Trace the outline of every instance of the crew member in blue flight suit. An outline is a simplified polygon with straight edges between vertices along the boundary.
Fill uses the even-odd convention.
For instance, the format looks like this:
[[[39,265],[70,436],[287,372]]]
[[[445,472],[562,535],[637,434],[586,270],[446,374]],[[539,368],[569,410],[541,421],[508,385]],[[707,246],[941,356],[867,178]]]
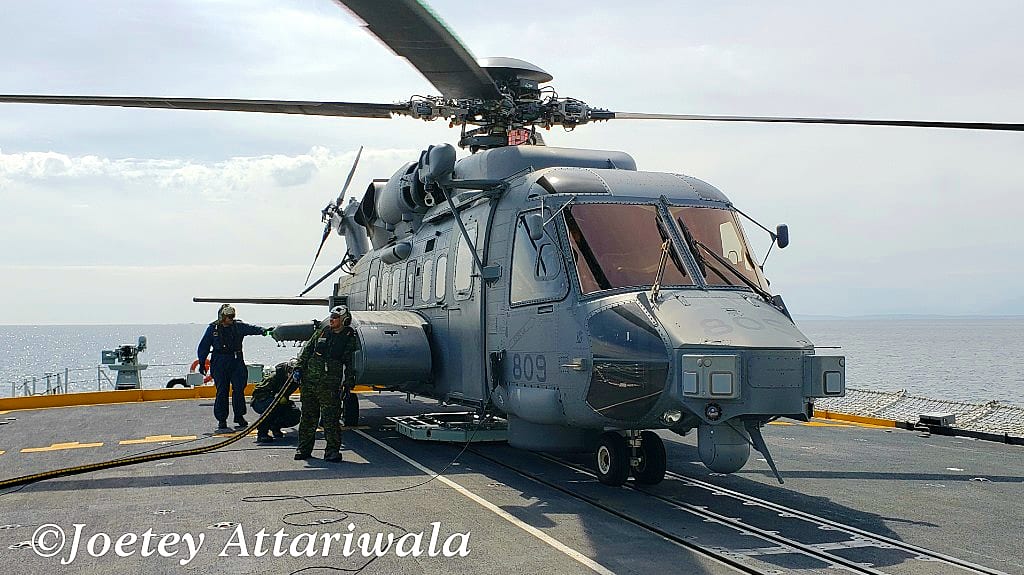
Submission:
[[[243,337],[250,335],[271,335],[273,329],[260,327],[235,320],[235,308],[228,304],[224,304],[219,308],[217,321],[209,324],[198,347],[198,367],[201,373],[206,374],[206,358],[210,356],[209,368],[216,388],[216,395],[214,405],[214,415],[218,422],[218,432],[230,431],[227,425],[229,386],[234,416],[234,422],[238,428],[246,428],[249,424],[244,418],[246,411],[244,390],[248,377],[242,351]]]

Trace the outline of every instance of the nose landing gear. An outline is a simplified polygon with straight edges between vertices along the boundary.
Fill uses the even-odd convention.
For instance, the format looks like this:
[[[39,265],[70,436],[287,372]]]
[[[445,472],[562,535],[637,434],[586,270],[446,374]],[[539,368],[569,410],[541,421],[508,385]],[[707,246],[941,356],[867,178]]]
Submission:
[[[646,430],[639,432],[635,430],[627,430],[625,436],[618,432],[608,431],[601,435],[595,455],[597,475],[601,483],[612,486],[623,486],[631,473],[638,484],[645,485],[653,485],[659,483],[664,479],[667,459],[664,444],[660,437],[652,431]]]

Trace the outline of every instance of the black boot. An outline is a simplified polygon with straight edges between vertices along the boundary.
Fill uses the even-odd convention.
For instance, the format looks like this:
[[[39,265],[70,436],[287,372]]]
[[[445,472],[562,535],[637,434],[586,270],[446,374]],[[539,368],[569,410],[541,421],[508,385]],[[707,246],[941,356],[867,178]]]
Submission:
[[[324,461],[331,462],[341,462],[343,459],[342,454],[338,451],[326,451],[324,457]]]
[[[242,416],[239,416],[235,417],[234,422],[237,428],[243,428],[248,427],[248,422]]]
[[[256,438],[256,443],[270,443],[274,441],[274,438],[266,431],[259,431]]]
[[[218,426],[216,431],[219,433],[224,433],[232,431],[228,426],[226,420],[218,420]]]
[[[294,455],[294,459],[297,460],[306,460],[310,459],[311,455],[312,454],[308,452],[296,451]]]

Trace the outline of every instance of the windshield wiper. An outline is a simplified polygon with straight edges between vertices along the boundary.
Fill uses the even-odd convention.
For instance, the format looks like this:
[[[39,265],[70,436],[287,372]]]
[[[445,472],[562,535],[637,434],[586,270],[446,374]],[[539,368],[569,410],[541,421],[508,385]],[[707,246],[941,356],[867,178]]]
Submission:
[[[705,278],[707,277],[707,264],[700,252],[695,245],[696,240],[693,237],[688,228],[683,222],[681,218],[677,216],[676,221],[681,230],[688,247],[695,258],[702,276]],[[728,280],[717,271],[713,269],[724,281],[728,282]]]
[[[722,256],[716,253],[704,244],[694,238],[693,241],[698,247],[702,248],[718,262],[725,266],[742,281],[768,302],[772,302],[772,295],[766,291],[742,273],[728,260]]]
[[[666,267],[671,242],[666,238],[661,245],[661,251],[659,265],[655,280],[652,286],[650,300],[656,303]]]
[[[650,300],[657,303],[657,298],[664,276],[669,255],[671,255],[673,262],[677,268],[684,277],[687,275],[686,268],[683,264],[665,229],[664,223],[659,215],[655,215],[657,230],[662,241],[659,265],[655,280],[652,286]]]

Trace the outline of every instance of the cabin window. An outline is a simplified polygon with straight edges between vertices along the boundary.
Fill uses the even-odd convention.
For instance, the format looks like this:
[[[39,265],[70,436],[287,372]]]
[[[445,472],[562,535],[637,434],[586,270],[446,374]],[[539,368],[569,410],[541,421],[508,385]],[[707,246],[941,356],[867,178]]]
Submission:
[[[472,292],[475,262],[473,255],[464,235],[459,232],[456,250],[454,287],[457,299],[467,299]],[[474,245],[478,244],[477,235],[478,224],[474,222],[466,225],[467,234]]]
[[[668,237],[665,224],[655,205],[599,204],[577,204],[564,211],[572,254],[583,295],[603,290],[631,287],[648,287],[654,284],[659,270],[663,243]],[[695,285],[674,245],[669,243],[669,253],[661,283],[662,287]]]
[[[405,293],[406,301],[406,305],[413,305],[415,297],[415,281],[417,274],[417,260],[412,260],[407,264],[406,273],[406,289]]]
[[[377,303],[377,286],[378,280],[376,275],[374,275],[369,277],[367,300],[367,309],[372,310],[376,309]]]
[[[438,301],[443,301],[446,293],[447,271],[447,255],[441,255],[438,259],[436,269],[435,284],[434,288],[435,296]]]
[[[392,307],[396,308],[400,307],[400,299],[402,296],[403,281],[402,273],[404,268],[398,267],[393,271],[392,286],[391,295],[390,293]]]
[[[510,303],[515,304],[557,300],[567,295],[568,285],[557,247],[553,221],[545,226],[543,237],[538,240],[531,240],[526,222],[526,216],[540,213],[535,210],[520,215],[516,224],[512,258],[510,288]],[[545,219],[551,216],[546,214]]]
[[[695,207],[671,207],[670,211],[677,225],[683,224],[693,241],[690,247],[694,252],[705,280],[709,285],[720,286],[747,286],[740,276],[767,291],[767,284],[754,258],[734,212],[727,209]],[[721,257],[725,262],[719,261],[714,255]]]
[[[424,303],[430,302],[432,298],[434,263],[433,259],[428,258],[424,262],[421,274],[421,298]]]

